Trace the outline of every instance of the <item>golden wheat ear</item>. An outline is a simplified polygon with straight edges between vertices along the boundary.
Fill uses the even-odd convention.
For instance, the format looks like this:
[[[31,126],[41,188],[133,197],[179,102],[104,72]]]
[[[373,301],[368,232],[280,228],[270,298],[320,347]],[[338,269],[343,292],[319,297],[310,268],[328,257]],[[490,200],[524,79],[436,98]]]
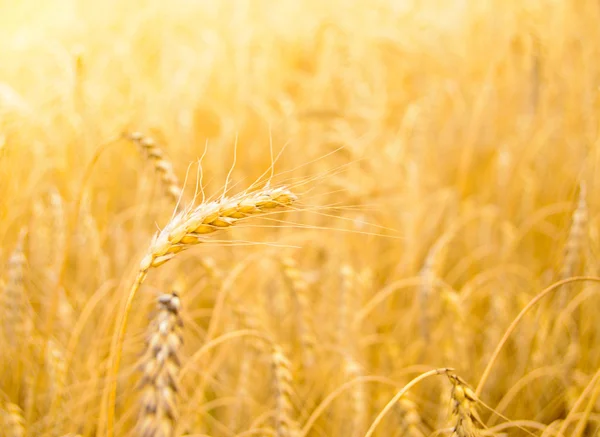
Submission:
[[[580,189],[576,208],[573,212],[571,219],[571,223],[567,239],[563,251],[563,259],[559,279],[563,280],[575,275],[583,260],[581,255],[586,243],[588,236],[589,210],[588,208],[586,186],[583,180],[580,185]],[[563,287],[558,296],[558,308],[564,308],[567,302],[568,292],[568,287]]]
[[[295,309],[296,328],[302,351],[302,359],[305,370],[310,369],[315,365],[315,352],[317,341],[314,333],[313,322],[310,311],[309,285],[294,258],[286,257],[281,260],[284,279],[291,294]]]
[[[146,256],[142,261],[140,267],[140,271],[146,271],[152,267],[158,267],[172,258],[178,253],[192,246],[206,241],[206,235],[233,226],[241,220],[249,217],[263,215],[272,212],[280,207],[289,206],[296,201],[297,197],[285,187],[269,188],[250,193],[245,193],[229,198],[224,198],[208,203],[204,203],[193,209],[181,212],[172,219],[154,238]]]
[[[171,162],[167,157],[165,153],[154,139],[139,132],[123,133],[123,137],[136,144],[147,160],[152,162],[154,169],[159,176],[165,190],[167,196],[176,203],[180,200],[183,190],[175,173]]]
[[[7,433],[6,436],[21,437],[25,437],[26,433],[25,421],[22,409],[17,405],[7,401],[4,406],[0,410],[1,415],[0,418],[0,424],[3,425],[3,431]]]
[[[409,395],[408,395],[398,400],[398,408],[401,413],[401,418],[403,430],[403,434],[407,437],[425,437],[425,434],[422,430],[423,426],[423,422],[416,405]]]
[[[294,418],[294,409],[292,401],[294,392],[292,387],[293,381],[290,363],[281,347],[275,344],[272,348],[271,355],[272,377],[272,384],[275,395],[275,437],[295,437],[299,434],[298,426]]]
[[[452,399],[452,414],[455,419],[454,431],[457,437],[478,437],[482,436],[482,432],[475,424],[477,420],[476,413],[477,396],[464,380],[455,374],[449,373],[447,375],[452,385],[451,397]]]
[[[12,347],[19,347],[24,341],[28,341],[30,332],[32,326],[31,313],[25,287],[25,273],[27,265],[27,258],[24,251],[25,240],[27,233],[27,229],[23,228],[19,233],[16,245],[10,255],[8,260],[3,302],[4,308],[4,332],[7,342]]]
[[[177,380],[181,364],[179,353],[182,343],[182,331],[183,323],[180,315],[181,301],[176,293],[161,295],[158,299],[158,313],[150,325],[148,343],[141,365],[143,374],[140,384],[142,392],[140,403],[140,415],[138,425],[139,437],[174,437],[178,415],[177,401],[178,391]]]

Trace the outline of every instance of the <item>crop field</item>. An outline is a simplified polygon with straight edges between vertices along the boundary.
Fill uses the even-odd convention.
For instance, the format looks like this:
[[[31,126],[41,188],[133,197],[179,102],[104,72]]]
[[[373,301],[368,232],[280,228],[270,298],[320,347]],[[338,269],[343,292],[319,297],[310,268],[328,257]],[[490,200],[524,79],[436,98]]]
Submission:
[[[54,0],[0,0],[0,436],[13,437],[596,437],[600,436],[600,195],[600,49],[600,3],[596,0]]]

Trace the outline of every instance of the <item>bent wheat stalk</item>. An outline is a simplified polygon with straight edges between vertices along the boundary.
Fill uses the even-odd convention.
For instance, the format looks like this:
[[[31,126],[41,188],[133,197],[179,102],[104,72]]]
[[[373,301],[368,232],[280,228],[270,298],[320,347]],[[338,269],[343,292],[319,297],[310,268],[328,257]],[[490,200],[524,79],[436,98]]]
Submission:
[[[178,253],[206,240],[206,235],[229,227],[246,218],[268,214],[280,207],[288,207],[297,200],[297,196],[285,187],[272,188],[268,187],[249,193],[245,192],[229,198],[223,197],[217,200],[201,204],[194,208],[189,207],[179,213],[160,231],[155,234],[148,250],[141,262],[137,276],[129,292],[116,332],[116,338],[113,342],[108,379],[106,422],[108,437],[113,436],[117,379],[127,322],[135,295],[142,284],[151,268],[160,266],[170,260]]]

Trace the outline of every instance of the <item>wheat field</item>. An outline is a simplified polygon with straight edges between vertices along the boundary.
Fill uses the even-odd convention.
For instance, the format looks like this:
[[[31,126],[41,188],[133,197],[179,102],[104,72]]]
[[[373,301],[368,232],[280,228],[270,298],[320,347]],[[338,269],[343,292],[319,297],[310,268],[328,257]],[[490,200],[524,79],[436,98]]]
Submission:
[[[282,437],[380,437],[491,436],[600,437],[600,202],[594,197],[600,185],[600,4],[595,0],[318,0],[18,1],[0,0],[0,436]]]

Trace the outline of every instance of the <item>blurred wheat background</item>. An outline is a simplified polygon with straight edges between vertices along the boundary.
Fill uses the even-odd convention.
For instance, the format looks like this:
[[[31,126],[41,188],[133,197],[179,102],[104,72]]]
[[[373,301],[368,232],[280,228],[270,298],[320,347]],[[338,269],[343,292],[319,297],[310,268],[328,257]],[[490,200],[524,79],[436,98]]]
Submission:
[[[594,195],[600,187],[600,4],[594,0],[328,0],[16,1],[0,0],[0,317],[0,434],[4,436],[224,436],[331,437],[398,436],[598,436],[600,431],[600,342],[598,258],[600,249],[600,203]],[[203,242],[150,269],[137,294],[130,294],[142,259],[157,248],[152,235],[174,222],[173,212],[212,201],[218,210],[201,224],[207,235],[170,233],[159,264],[195,238]]]

